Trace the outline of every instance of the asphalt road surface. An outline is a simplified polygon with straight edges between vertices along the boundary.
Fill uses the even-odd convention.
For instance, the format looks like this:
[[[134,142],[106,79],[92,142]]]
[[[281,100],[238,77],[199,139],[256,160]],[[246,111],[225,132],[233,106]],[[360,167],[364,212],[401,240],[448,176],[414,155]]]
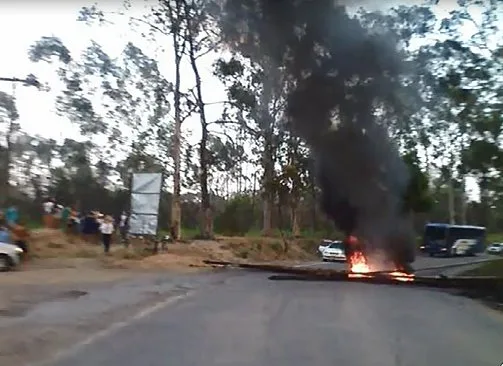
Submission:
[[[92,365],[115,366],[298,366],[312,365],[377,366],[499,366],[503,361],[503,316],[471,300],[431,289],[371,285],[359,283],[280,281],[270,281],[265,273],[252,273],[238,270],[229,272],[225,280],[218,284],[204,286],[177,299],[144,312],[129,322],[124,322],[98,334],[72,349],[52,366],[87,366]]]

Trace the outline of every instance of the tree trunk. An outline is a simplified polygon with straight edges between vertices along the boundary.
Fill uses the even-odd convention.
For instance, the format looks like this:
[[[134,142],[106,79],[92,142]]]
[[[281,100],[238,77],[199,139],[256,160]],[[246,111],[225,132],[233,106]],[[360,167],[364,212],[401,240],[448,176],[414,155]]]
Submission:
[[[208,163],[209,158],[207,145],[209,136],[208,125],[205,113],[205,106],[202,94],[202,83],[196,60],[194,40],[195,36],[193,32],[194,27],[191,21],[192,18],[188,4],[185,1],[185,20],[187,23],[187,38],[189,46],[189,55],[191,67],[196,81],[196,101],[200,117],[201,129],[200,151],[199,149],[200,171],[201,204],[200,208],[202,215],[202,219],[200,225],[201,230],[200,234],[202,238],[213,238],[213,218],[211,210],[211,206],[210,195],[208,187],[209,168]]]
[[[274,196],[273,192],[274,168],[273,158],[271,153],[271,149],[267,142],[263,154],[263,167],[264,171],[263,182],[263,217],[262,234],[265,236],[272,236],[272,212],[274,205]]]
[[[263,189],[263,219],[262,234],[265,236],[272,236],[272,212],[274,205],[273,183],[274,179],[274,158],[273,133],[272,118],[269,109],[270,104],[272,100],[272,85],[271,81],[265,79],[263,83],[263,90],[260,99],[260,110],[258,123],[260,128],[264,135],[264,148],[262,156],[262,164],[264,172],[262,185]]]
[[[488,183],[488,179],[486,173],[483,173],[479,184],[480,190],[480,197],[482,212],[481,223],[482,225],[487,227],[489,225],[490,209],[489,204]]]
[[[181,95],[180,91],[181,77],[180,70],[183,51],[183,47],[180,43],[181,38],[180,31],[179,26],[172,30],[173,48],[175,56],[175,75],[174,98],[175,121],[172,152],[173,156],[174,169],[173,174],[173,194],[171,206],[171,223],[173,240],[177,240],[181,239],[181,126],[182,122],[181,117]],[[178,22],[181,11],[179,2],[177,2],[177,18],[174,17],[173,10],[169,7],[171,23]],[[182,38],[183,45],[184,40]]]
[[[300,229],[298,218],[299,204],[295,204],[291,206],[291,228],[293,237],[299,237],[301,236]]]
[[[455,194],[452,177],[449,177],[448,188],[448,203],[449,221],[452,226],[456,223],[455,210]]]
[[[174,163],[173,182],[173,192],[171,212],[171,224],[174,229],[173,233],[175,234],[174,240],[179,240],[181,237],[181,123],[180,90],[180,64],[181,58],[176,55],[175,68],[175,97],[174,95],[175,120],[173,144],[173,159]]]
[[[211,205],[209,192],[208,185],[208,165],[207,148],[208,132],[206,123],[201,122],[202,126],[202,137],[200,143],[200,177],[201,199],[201,211],[203,214],[203,220],[201,223],[201,237],[206,238],[211,238],[213,235],[212,228],[212,224]]]
[[[464,225],[468,224],[467,223],[467,207],[468,207],[467,203],[468,199],[466,189],[466,177],[462,176],[462,182],[461,203],[461,223]]]
[[[6,138],[6,142],[7,144],[4,155],[5,161],[3,162],[4,166],[2,174],[2,191],[0,195],[0,205],[2,206],[6,205],[10,196],[10,175],[11,171],[12,149],[12,136],[15,130],[15,122],[11,119],[9,122]]]

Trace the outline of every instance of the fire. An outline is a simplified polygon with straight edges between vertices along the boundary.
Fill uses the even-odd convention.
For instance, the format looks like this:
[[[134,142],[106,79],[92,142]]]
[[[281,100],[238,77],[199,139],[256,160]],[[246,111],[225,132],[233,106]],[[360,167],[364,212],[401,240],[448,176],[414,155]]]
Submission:
[[[388,275],[399,281],[405,282],[409,282],[414,280],[414,275],[398,271],[394,271],[389,273],[388,274]]]
[[[350,271],[353,273],[366,273],[371,272],[371,269],[364,255],[361,251],[356,251],[349,257]]]
[[[359,251],[356,251],[351,254],[349,261],[350,270],[349,277],[352,278],[371,278],[375,276],[371,273],[377,271],[373,270],[363,252]],[[396,269],[391,272],[386,272],[382,274],[388,276],[398,281],[407,282],[414,280],[414,275],[406,273],[402,271]]]

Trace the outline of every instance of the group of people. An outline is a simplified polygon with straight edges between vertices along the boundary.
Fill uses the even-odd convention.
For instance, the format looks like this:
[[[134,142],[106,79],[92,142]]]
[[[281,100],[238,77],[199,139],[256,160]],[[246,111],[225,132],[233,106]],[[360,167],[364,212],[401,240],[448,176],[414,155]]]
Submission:
[[[106,215],[97,210],[89,212],[85,214],[78,212],[75,208],[59,204],[53,199],[48,199],[43,205],[45,226],[49,228],[60,228],[68,233],[75,235],[80,234],[88,240],[91,240],[100,234],[105,253],[109,253],[112,240],[112,237],[116,227],[118,226],[121,242],[127,245],[128,241],[127,238],[129,219],[129,215],[124,211],[116,221],[111,215]]]
[[[49,228],[55,229],[60,228],[64,229],[76,227],[79,221],[79,213],[73,208],[69,206],[65,206],[57,203],[54,199],[47,199],[43,204],[43,219],[44,227]]]
[[[18,210],[15,206],[11,206],[4,211],[0,210],[0,242],[5,243],[17,245],[18,247],[22,249],[25,254],[28,253],[28,245],[27,241],[30,235],[29,231],[26,226],[22,221],[19,216]]]

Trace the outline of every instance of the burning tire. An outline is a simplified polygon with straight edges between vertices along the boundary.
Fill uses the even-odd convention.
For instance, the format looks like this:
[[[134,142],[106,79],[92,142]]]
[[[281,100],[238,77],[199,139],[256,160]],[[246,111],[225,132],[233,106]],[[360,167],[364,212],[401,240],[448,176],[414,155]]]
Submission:
[[[411,265],[415,259],[415,252],[412,245],[405,245],[404,236],[396,236],[394,241],[392,238],[388,242],[388,246],[384,248],[385,259],[388,263],[391,270],[411,274],[415,271]],[[369,260],[373,254],[369,252],[370,248],[366,248],[364,241],[358,239],[353,236],[349,236],[344,242],[344,248],[348,264],[351,272],[360,273],[373,272],[379,268],[374,268]]]

